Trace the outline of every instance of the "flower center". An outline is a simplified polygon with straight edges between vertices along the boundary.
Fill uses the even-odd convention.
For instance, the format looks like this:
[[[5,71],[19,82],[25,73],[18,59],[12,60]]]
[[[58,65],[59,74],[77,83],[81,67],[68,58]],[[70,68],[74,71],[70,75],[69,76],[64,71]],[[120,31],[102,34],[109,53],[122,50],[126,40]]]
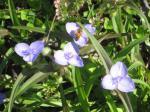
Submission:
[[[70,52],[69,52],[65,54],[65,58],[68,60],[73,57],[73,54]]]
[[[26,56],[30,54],[30,50],[25,50],[21,52],[24,53],[22,54]]]

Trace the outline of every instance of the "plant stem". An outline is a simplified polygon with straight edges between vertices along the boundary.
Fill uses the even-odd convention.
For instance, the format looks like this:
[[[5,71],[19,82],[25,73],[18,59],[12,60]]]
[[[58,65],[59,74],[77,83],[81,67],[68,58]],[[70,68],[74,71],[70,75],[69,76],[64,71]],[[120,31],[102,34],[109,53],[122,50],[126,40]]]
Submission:
[[[55,15],[51,24],[50,28],[46,37],[45,42],[47,44],[49,40],[50,34],[53,28],[56,17],[56,15]]]
[[[130,100],[127,94],[125,93],[123,93],[117,90],[118,91],[116,91],[121,100],[123,104],[126,109],[126,112],[133,112],[132,106],[130,102]]]

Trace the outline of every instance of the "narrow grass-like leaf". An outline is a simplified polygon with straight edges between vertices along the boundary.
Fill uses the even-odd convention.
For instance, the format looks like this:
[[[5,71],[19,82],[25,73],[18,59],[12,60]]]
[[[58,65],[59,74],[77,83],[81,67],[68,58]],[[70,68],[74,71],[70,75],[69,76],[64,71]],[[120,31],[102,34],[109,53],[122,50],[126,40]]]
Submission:
[[[118,7],[116,12],[113,13],[112,16],[113,29],[114,29],[116,33],[123,33],[124,28],[123,27],[121,15],[121,9],[122,8]]]
[[[94,36],[90,34],[86,28],[84,28],[84,26],[80,23],[78,23],[80,26],[86,33],[90,39],[93,45],[100,57],[103,63],[107,73],[109,73],[109,70],[112,65],[112,62],[108,55],[104,49],[99,43]]]
[[[120,51],[116,57],[116,58],[120,58],[125,56],[130,52],[133,47],[141,43],[147,39],[146,37],[142,37],[142,38],[137,39],[132,42],[128,45],[121,51]]]
[[[23,26],[13,26],[9,28],[21,30],[26,30],[40,33],[45,34],[45,30],[41,28],[37,27],[33,27]]]
[[[11,19],[14,25],[20,25],[16,12],[15,6],[14,5],[13,0],[8,0],[8,6]]]
[[[123,33],[113,34],[109,33],[111,34],[107,34],[102,37],[98,40],[100,43],[104,40],[106,40],[116,38],[123,36],[127,36],[128,34],[127,33]]]
[[[128,71],[132,70],[133,69],[139,67],[137,66],[141,66],[145,67],[145,65],[142,65],[144,64],[140,61],[136,61],[138,62],[135,62],[128,67]]]
[[[16,94],[21,84],[25,79],[27,76],[27,75],[23,73],[19,73],[21,74],[17,77],[17,80],[16,80],[14,85],[12,89],[11,95],[9,101],[8,108],[8,112],[11,112],[12,110],[13,104],[16,97]]]
[[[82,85],[83,83],[80,71],[80,69],[78,68],[73,67],[72,75],[74,76],[72,76],[73,78],[74,87],[76,88],[76,92],[79,100],[81,104],[81,106],[84,112],[90,112],[89,104],[88,103],[88,99],[85,93],[85,91]]]
[[[150,26],[149,22],[147,18],[141,10],[142,9],[139,9],[137,5],[132,1],[128,1],[130,2],[126,5],[129,6],[131,7],[129,8],[131,8],[139,15],[144,26],[148,28],[149,32],[150,30]]]
[[[92,77],[91,75],[87,81],[85,88],[85,90],[87,97],[89,96],[93,86],[94,82],[98,79],[99,75],[100,74],[93,74]]]
[[[14,53],[13,49],[11,48],[9,48],[6,53],[4,57],[4,58],[0,64],[0,74],[2,74],[3,70],[4,69],[8,62],[9,57]]]
[[[149,89],[150,89],[150,85],[143,81],[138,79],[133,79],[134,82],[138,84],[140,84],[148,88]]]
[[[116,93],[117,91],[118,95],[120,98],[126,110],[126,112],[133,112],[132,106],[130,102],[130,100],[127,94],[128,93],[124,93],[117,90]]]
[[[115,104],[114,103],[113,99],[112,99],[111,95],[106,92],[105,94],[106,96],[105,95],[106,100],[106,104],[107,103],[109,107],[111,112],[118,112]]]
[[[22,94],[27,90],[33,86],[35,84],[41,81],[49,75],[49,73],[38,72],[35,74],[24,83],[23,84],[18,91],[16,95],[18,96]]]

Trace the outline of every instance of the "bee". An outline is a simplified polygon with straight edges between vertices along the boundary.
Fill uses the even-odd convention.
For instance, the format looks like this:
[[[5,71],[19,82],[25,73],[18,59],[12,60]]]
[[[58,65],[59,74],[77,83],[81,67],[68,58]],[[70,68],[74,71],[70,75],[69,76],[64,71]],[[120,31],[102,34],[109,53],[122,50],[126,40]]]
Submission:
[[[76,41],[80,39],[78,38],[80,38],[82,33],[82,29],[78,29],[76,33],[75,31],[76,40],[75,38]]]

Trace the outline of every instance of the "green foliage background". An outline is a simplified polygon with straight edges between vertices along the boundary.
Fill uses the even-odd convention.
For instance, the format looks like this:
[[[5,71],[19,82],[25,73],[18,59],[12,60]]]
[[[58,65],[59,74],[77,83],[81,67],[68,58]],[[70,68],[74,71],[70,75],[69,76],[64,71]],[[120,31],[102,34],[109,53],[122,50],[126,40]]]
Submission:
[[[149,112],[150,110],[150,45],[150,6],[149,8],[150,2],[147,0],[60,0],[60,3],[56,3],[57,0],[0,0],[0,80],[0,92],[6,93],[6,98],[4,102],[0,107],[0,111],[9,112],[57,112],[61,111],[66,112],[124,112],[128,111],[131,112],[132,109],[127,110],[115,91],[104,90],[101,86],[101,79],[108,72],[113,62],[122,61],[127,65],[129,75],[134,81],[136,85],[136,88],[134,92],[128,94],[133,112]],[[84,61],[85,66],[82,69],[71,66],[63,67],[55,64],[52,57],[55,50],[61,49],[67,41],[72,41],[72,39],[66,32],[65,26],[66,22],[78,22],[82,28],[82,24],[90,23],[94,25],[97,29],[94,37],[87,33],[89,36],[90,40],[87,46],[80,49],[80,54]],[[17,43],[22,42],[30,43],[43,38],[47,43],[43,52],[34,63],[30,64],[23,61],[14,51],[14,47]]]

